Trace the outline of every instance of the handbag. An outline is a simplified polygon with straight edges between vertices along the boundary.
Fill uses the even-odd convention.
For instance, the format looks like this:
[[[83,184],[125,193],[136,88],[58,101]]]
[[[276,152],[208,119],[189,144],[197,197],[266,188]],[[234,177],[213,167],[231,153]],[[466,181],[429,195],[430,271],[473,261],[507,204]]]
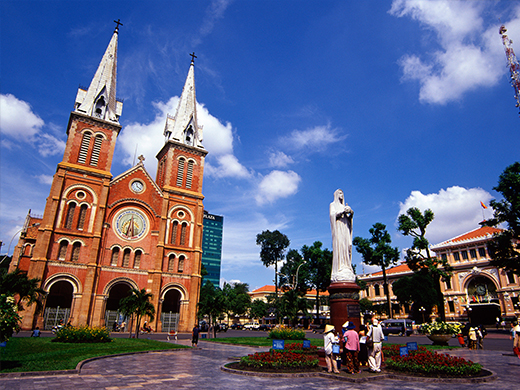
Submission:
[[[335,343],[332,346],[332,353],[335,354],[339,354],[340,352],[340,348],[339,344]]]
[[[373,348],[373,346],[374,344],[372,339],[367,339],[366,344],[368,348]]]

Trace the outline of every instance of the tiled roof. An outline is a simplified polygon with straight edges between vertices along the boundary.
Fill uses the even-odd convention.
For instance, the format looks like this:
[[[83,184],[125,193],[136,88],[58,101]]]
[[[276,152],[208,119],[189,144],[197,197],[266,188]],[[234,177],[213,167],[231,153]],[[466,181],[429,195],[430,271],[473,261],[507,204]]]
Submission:
[[[275,286],[273,285],[266,285],[262,287],[261,287],[250,292],[250,294],[267,293],[275,293]],[[316,295],[316,290],[308,290],[306,294],[307,295]],[[320,290],[320,295],[328,295],[328,291],[322,292]],[[283,289],[279,287],[279,291],[283,293]]]
[[[495,233],[499,233],[502,231],[501,229],[485,226],[482,227],[478,228],[435,245],[431,247],[434,251],[437,248],[439,248],[459,244],[475,241],[483,240],[491,238]]]
[[[387,275],[392,274],[400,273],[411,272],[411,271],[407,264],[405,263],[404,263],[397,266],[387,269],[386,272]],[[382,271],[377,272],[370,275],[372,276],[381,276],[383,275]]]

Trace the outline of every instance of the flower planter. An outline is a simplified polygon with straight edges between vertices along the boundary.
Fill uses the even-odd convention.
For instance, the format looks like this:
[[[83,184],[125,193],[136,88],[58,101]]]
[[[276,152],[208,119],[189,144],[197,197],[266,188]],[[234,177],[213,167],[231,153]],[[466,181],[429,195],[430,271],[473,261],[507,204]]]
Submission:
[[[432,341],[434,345],[442,345],[447,346],[449,341],[452,337],[452,335],[450,334],[434,334],[432,335],[427,335],[428,338]]]

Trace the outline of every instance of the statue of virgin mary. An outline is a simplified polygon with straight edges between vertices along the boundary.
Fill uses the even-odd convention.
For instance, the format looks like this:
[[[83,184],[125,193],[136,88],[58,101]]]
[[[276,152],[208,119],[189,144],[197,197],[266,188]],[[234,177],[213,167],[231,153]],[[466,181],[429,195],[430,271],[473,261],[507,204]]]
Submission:
[[[355,282],[355,275],[352,268],[352,238],[353,210],[344,201],[343,190],[339,189],[334,192],[334,200],[330,205],[330,220],[332,236],[333,250],[333,260],[331,278],[332,282]]]

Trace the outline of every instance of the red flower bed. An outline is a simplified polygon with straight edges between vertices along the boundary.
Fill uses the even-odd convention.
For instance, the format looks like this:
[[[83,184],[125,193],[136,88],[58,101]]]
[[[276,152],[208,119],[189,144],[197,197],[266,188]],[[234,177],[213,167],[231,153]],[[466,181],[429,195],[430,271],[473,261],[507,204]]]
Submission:
[[[419,351],[410,351],[408,356],[401,356],[392,349],[389,349],[388,353],[384,352],[386,358],[385,361],[387,368],[402,372],[422,374],[432,376],[442,375],[443,376],[463,376],[476,375],[480,373],[482,369],[482,365],[460,358],[451,356],[447,354],[441,354],[427,350],[423,347],[419,347]]]
[[[317,356],[308,354],[296,353],[289,351],[283,352],[272,351],[268,352],[259,352],[242,357],[239,364],[243,367],[268,368],[310,368],[318,366],[318,360]]]

